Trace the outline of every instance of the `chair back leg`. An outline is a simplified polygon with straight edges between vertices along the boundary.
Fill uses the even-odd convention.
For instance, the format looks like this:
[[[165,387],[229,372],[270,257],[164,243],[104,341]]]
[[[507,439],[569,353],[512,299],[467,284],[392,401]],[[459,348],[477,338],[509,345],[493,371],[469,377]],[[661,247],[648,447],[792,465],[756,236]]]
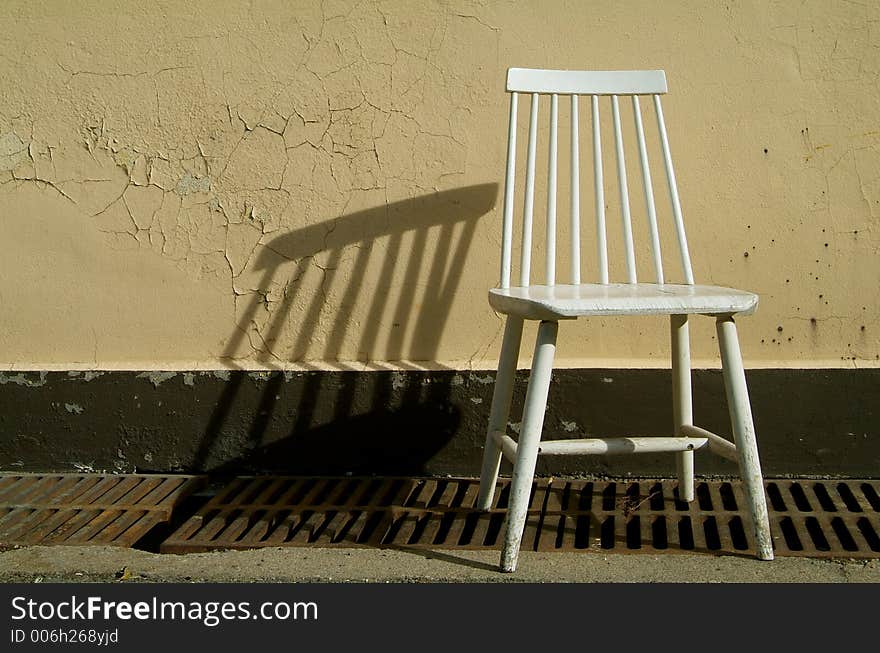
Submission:
[[[542,321],[539,326],[517,448],[517,455],[512,475],[510,496],[501,559],[501,570],[507,572],[515,571],[528,510],[547,401],[556,346],[558,322]]]
[[[718,317],[716,325],[722,362],[725,390],[738,457],[740,472],[753,522],[757,557],[764,560],[772,560],[774,556],[762,476],[751,409],[735,323],[731,315]]]
[[[477,507],[480,510],[490,510],[498,477],[501,456],[501,450],[493,434],[497,431],[505,433],[508,419],[517,363],[520,350],[523,325],[523,318],[508,316],[506,320],[499,363],[496,378],[484,450]]]
[[[671,340],[673,391],[673,410],[675,435],[684,436],[680,428],[684,425],[693,425],[691,370],[688,315],[672,315],[670,320],[671,324]],[[685,451],[677,454],[676,458],[679,483],[679,499],[688,502],[693,501],[695,496],[694,467],[694,451]]]

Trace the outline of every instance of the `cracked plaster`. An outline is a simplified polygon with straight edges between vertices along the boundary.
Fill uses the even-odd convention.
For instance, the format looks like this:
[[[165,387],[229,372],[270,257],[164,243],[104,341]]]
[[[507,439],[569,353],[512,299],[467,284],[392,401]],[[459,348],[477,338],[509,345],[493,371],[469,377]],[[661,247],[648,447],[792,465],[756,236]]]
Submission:
[[[12,236],[3,241],[6,315],[0,345],[4,365],[204,364],[281,366],[340,361],[430,361],[455,367],[492,367],[500,341],[500,321],[485,304],[485,289],[495,283],[499,211],[465,222],[396,232],[393,203],[502,178],[504,149],[504,70],[510,65],[613,68],[664,66],[670,76],[668,115],[696,271],[701,281],[745,287],[762,294],[762,306],[743,331],[745,352],[756,363],[874,364],[880,355],[876,284],[880,271],[877,217],[880,206],[880,111],[874,91],[880,71],[880,12],[869,4],[765,2],[697,10],[683,2],[648,8],[631,2],[584,12],[575,3],[456,2],[300,2],[268,6],[221,3],[120,8],[107,2],[47,5],[10,1],[0,11],[10,27],[0,49],[0,72],[10,79],[0,103],[0,208]],[[560,338],[561,364],[605,361],[637,365],[668,353],[651,326],[604,321]],[[337,229],[347,215],[365,215],[362,225]],[[713,356],[710,342],[695,347],[698,360]],[[728,247],[730,255],[717,255],[716,242]]]

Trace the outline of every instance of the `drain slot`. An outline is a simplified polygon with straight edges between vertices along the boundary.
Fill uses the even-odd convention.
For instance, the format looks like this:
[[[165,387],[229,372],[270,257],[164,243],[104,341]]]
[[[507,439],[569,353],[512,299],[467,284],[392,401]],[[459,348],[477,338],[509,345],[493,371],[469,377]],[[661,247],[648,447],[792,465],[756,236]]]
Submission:
[[[740,551],[744,551],[748,549],[748,542],[743,524],[742,518],[737,515],[731,519],[729,526],[733,545],[735,550]]]
[[[679,537],[680,547],[685,550],[693,550],[695,545],[694,541],[693,526],[690,517],[684,517],[679,523]]]
[[[626,523],[626,544],[628,549],[633,550],[641,549],[641,532],[640,517],[633,517]]]
[[[871,551],[880,552],[880,537],[875,529],[871,525],[867,518],[862,517],[857,522],[857,527],[867,542]]]
[[[817,550],[822,551],[830,551],[830,545],[821,528],[818,521],[815,517],[808,517],[805,521],[806,528]]]
[[[827,512],[837,512],[836,506],[827,489],[824,485],[816,483],[812,488],[822,509]]]
[[[787,511],[787,507],[782,497],[782,495],[777,484],[772,482],[766,485],[766,496],[770,503],[773,510],[779,512]]]
[[[602,492],[602,510],[608,512],[613,511],[615,507],[617,495],[616,494],[616,485],[618,484],[612,482],[606,485]]]
[[[847,551],[857,551],[858,547],[855,541],[844,524],[842,519],[836,516],[831,522],[831,526],[842,546]]]
[[[613,549],[615,545],[615,539],[614,528],[615,518],[613,517],[607,517],[602,523],[600,529],[600,534],[601,548],[607,550]]]
[[[661,518],[656,518],[652,523],[651,532],[654,548],[660,550],[664,550],[668,547],[668,543],[666,527],[666,520]]]
[[[860,488],[874,511],[880,512],[880,496],[875,488],[867,483],[862,483]]]
[[[862,509],[852,490],[844,483],[838,483],[837,489],[848,510],[852,512],[862,512]]]
[[[736,511],[738,507],[732,487],[730,483],[721,483],[719,490],[722,500],[723,509],[727,511]]]
[[[703,524],[707,547],[712,551],[716,551],[721,549],[721,541],[718,529],[717,522],[715,517],[708,517]]]
[[[793,497],[796,507],[803,512],[811,512],[813,509],[801,485],[797,483],[792,483],[789,490],[792,497]]]

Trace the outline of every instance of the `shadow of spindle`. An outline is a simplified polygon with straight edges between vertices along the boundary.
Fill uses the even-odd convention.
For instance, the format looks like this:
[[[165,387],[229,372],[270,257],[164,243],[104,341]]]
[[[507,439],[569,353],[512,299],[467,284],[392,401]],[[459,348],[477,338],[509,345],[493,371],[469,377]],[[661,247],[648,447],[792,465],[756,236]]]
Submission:
[[[349,214],[277,236],[266,243],[254,266],[261,279],[223,353],[231,360],[240,350],[262,305],[263,296],[277,279],[289,276],[282,297],[262,332],[255,332],[261,343],[259,361],[271,366],[286,360],[302,362],[323,320],[329,320],[321,361],[334,361],[351,335],[352,314],[359,301],[368,301],[357,335],[357,360],[433,360],[438,352],[479,219],[493,209],[498,184],[483,184],[431,194]],[[332,378],[319,372],[306,372],[291,405],[285,394],[284,374],[271,372],[246,433],[246,442],[235,445],[240,455],[224,456],[216,443],[232,436],[227,423],[247,373],[240,370],[225,384],[192,462],[192,470],[221,473],[266,472],[327,475],[344,473],[417,475],[424,472],[424,465],[451,439],[460,421],[460,411],[450,403],[449,381],[426,380],[426,372],[409,374],[344,372]],[[310,260],[325,252],[320,291],[302,298],[308,275],[316,272]],[[366,286],[368,269],[377,252],[383,256],[374,286]],[[294,335],[288,357],[278,354],[278,343],[292,326]],[[355,249],[348,277],[339,272],[343,253]],[[331,306],[324,300],[343,284],[338,301]],[[433,257],[424,273],[425,261],[433,242]],[[406,232],[412,232],[409,249],[404,246]],[[391,287],[400,287],[394,306]],[[381,323],[390,308],[391,324]],[[376,246],[380,238],[387,242],[385,249]],[[286,432],[278,438],[278,422]]]

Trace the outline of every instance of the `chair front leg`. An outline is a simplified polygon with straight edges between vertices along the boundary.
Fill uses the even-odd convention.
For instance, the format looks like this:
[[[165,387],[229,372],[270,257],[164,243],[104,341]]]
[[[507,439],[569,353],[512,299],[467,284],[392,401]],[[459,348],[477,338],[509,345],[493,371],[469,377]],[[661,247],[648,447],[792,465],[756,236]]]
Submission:
[[[757,556],[761,560],[772,560],[774,556],[762,476],[752,415],[742,360],[735,323],[731,315],[717,317],[716,325],[722,361],[725,390],[738,457],[739,467],[754,526]]]
[[[691,370],[688,315],[672,315],[670,320],[671,332],[671,359],[673,387],[673,408],[675,435],[681,436],[681,426],[693,424],[692,399]],[[682,501],[692,502],[695,496],[694,483],[694,451],[687,451],[677,454],[677,471],[679,482],[679,496]]]
[[[517,457],[513,471],[508,512],[500,565],[502,571],[511,572],[515,570],[528,510],[551,378],[558,328],[557,322],[543,320],[539,326],[517,449]]]
[[[506,320],[501,352],[496,377],[483,457],[477,506],[478,510],[487,510],[491,508],[501,460],[501,450],[493,435],[497,430],[505,435],[515,377],[517,360],[520,353],[523,319],[515,316],[508,316]]]

